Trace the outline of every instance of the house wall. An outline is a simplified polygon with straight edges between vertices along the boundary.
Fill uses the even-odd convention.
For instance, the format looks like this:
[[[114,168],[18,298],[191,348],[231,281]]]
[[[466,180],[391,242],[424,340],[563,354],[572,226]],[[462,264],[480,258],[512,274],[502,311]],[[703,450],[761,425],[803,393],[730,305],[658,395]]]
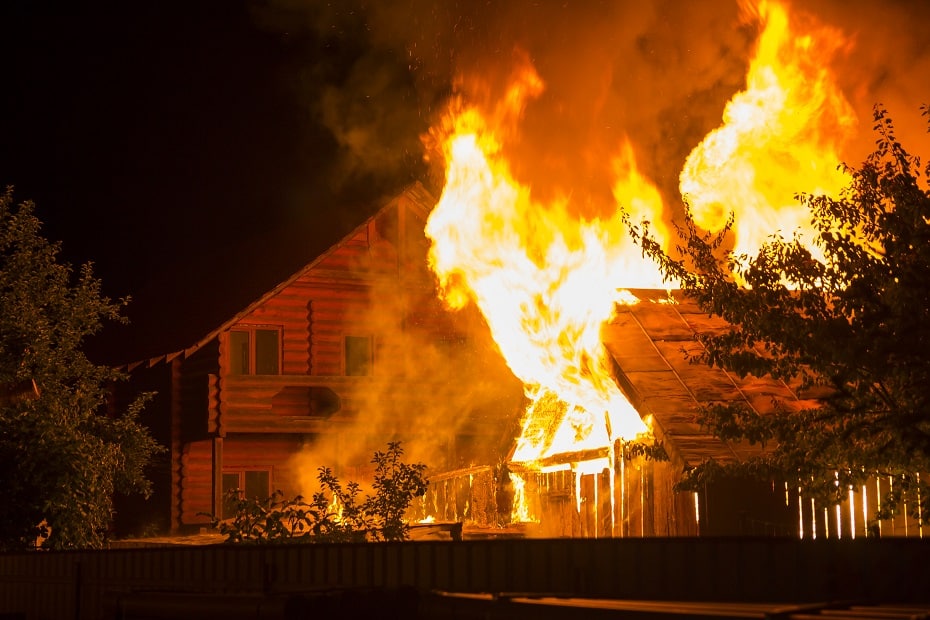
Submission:
[[[315,469],[307,459],[302,465],[292,459],[306,449],[317,449],[323,462],[347,480],[370,470],[371,453],[393,438],[403,439],[409,460],[425,462],[440,469],[454,462],[467,465],[478,458],[488,462],[501,443],[502,426],[514,421],[500,415],[523,397],[519,385],[509,385],[496,366],[487,370],[495,379],[473,382],[475,389],[467,388],[471,376],[484,372],[484,358],[463,343],[468,339],[453,317],[441,307],[426,268],[423,224],[400,201],[368,222],[294,278],[190,352],[169,364],[170,388],[163,414],[172,420],[172,530],[196,528],[208,522],[207,514],[220,514],[222,506],[222,475],[231,471],[266,469],[271,473],[271,489],[279,488],[289,495],[304,491],[298,469]],[[244,327],[274,327],[281,330],[280,375],[234,375],[229,372],[229,330]],[[370,376],[346,376],[345,336],[369,336],[373,345]]]
[[[214,482],[213,439],[202,439],[204,440],[184,442],[180,448],[180,459],[177,488],[178,498],[178,517],[174,530],[184,526],[201,525],[209,523],[209,515],[214,514]]]

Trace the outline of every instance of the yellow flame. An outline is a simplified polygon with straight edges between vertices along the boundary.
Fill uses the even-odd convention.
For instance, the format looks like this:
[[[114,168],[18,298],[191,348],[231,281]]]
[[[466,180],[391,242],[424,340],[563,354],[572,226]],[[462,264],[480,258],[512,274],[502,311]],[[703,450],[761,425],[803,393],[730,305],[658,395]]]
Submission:
[[[441,139],[447,168],[445,189],[425,228],[432,242],[429,264],[438,277],[444,299],[454,309],[473,301],[482,311],[498,347],[514,374],[523,381],[531,401],[513,459],[522,462],[561,452],[610,445],[616,437],[631,438],[646,429],[638,415],[616,386],[600,335],[601,327],[624,297],[621,286],[654,286],[662,281],[655,266],[644,261],[638,248],[629,239],[618,212],[611,220],[584,220],[572,215],[570,199],[562,198],[543,204],[533,199],[530,189],[515,179],[503,154],[500,134],[491,123],[497,119],[513,120],[525,104],[526,93],[539,93],[542,82],[531,66],[521,73],[504,102],[506,106],[485,117],[476,106],[455,113],[445,126],[449,133]],[[629,145],[617,162],[617,168],[637,175]],[[614,193],[625,198],[635,183],[619,181]],[[648,203],[639,202],[634,207],[643,215]]]
[[[519,140],[520,121],[531,101],[544,93],[545,83],[524,56],[501,100],[483,107],[458,100],[430,137],[443,153],[446,176],[444,190],[426,225],[431,242],[430,265],[438,278],[443,298],[454,309],[474,302],[485,317],[498,348],[515,375],[523,381],[529,402],[512,460],[527,463],[574,452],[573,460],[591,459],[590,449],[611,449],[617,438],[631,439],[648,428],[619,389],[600,338],[602,326],[618,304],[632,303],[627,288],[665,288],[660,272],[630,240],[618,212],[622,208],[634,225],[648,219],[652,236],[666,245],[672,240],[664,224],[662,197],[653,183],[638,169],[633,145],[625,139],[606,162],[614,179],[610,187],[612,216],[601,219],[576,213],[603,213],[611,209],[576,208],[605,200],[598,188],[572,188],[565,192],[537,192],[517,178],[507,155],[510,142]],[[829,59],[848,44],[838,31],[790,15],[782,3],[762,0],[743,9],[763,27],[748,71],[746,87],[726,105],[722,126],[710,133],[690,154],[679,177],[681,194],[689,201],[698,226],[719,231],[732,209],[735,213],[735,252],[753,255],[767,238],[780,231],[787,237],[797,232],[815,254],[806,208],[796,200],[796,192],[836,195],[850,180],[838,170],[840,149],[855,128],[856,118],[829,71]]]
[[[335,522],[340,523],[343,521],[343,513],[344,507],[342,503],[335,494],[331,498],[330,502],[327,508],[328,513]]]
[[[829,59],[848,44],[838,31],[810,22],[804,31],[793,31],[791,17],[783,4],[761,0],[757,6],[746,5],[744,9],[762,22],[763,29],[748,70],[746,89],[736,94],[725,107],[722,125],[711,133],[691,152],[680,175],[680,191],[691,206],[697,225],[712,232],[722,228],[731,212],[735,212],[735,252],[752,256],[777,231],[790,238],[795,232],[816,257],[820,254],[813,246],[809,211],[794,198],[800,192],[836,196],[850,179],[839,169],[841,148],[856,127],[856,117],[829,70]]]
[[[522,523],[539,522],[538,518],[532,511],[529,504],[529,498],[527,494],[525,479],[520,475],[510,471],[509,476],[514,490],[514,494],[512,506],[511,523]]]

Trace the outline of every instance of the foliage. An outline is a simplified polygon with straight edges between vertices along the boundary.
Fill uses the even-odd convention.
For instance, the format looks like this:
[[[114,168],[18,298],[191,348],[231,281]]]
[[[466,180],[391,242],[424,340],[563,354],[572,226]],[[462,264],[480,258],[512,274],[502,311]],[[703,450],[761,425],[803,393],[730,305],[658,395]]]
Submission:
[[[624,459],[631,460],[641,457],[647,460],[656,461],[667,461],[669,458],[663,442],[652,436],[647,441],[637,440],[623,442],[622,447],[622,455]]]
[[[103,296],[90,264],[83,265],[75,279],[70,265],[58,263],[59,244],[50,243],[40,235],[41,224],[30,201],[14,206],[12,188],[0,195],[0,387],[7,387],[7,398],[0,397],[0,485],[4,495],[0,507],[0,549],[32,548],[40,535],[46,537],[43,546],[56,549],[101,547],[111,520],[113,492],[149,494],[150,484],[143,475],[147,462],[160,448],[136,419],[148,396],[142,396],[126,411],[119,414],[105,411],[108,384],[122,377],[112,368],[92,364],[80,350],[84,339],[100,330],[105,321],[122,321],[120,310],[128,300],[115,302]],[[8,395],[9,386],[33,385],[33,381],[39,393]]]
[[[301,495],[287,500],[279,489],[268,498],[244,498],[239,490],[230,491],[235,513],[230,521],[222,522],[214,515],[213,524],[230,543],[261,543],[398,541],[409,538],[409,527],[402,519],[412,500],[425,494],[429,482],[424,476],[426,467],[423,463],[407,464],[401,460],[403,452],[400,442],[389,442],[386,452],[376,451],[371,462],[375,464],[373,487],[374,495],[368,495],[360,502],[361,487],[357,482],[348,482],[344,488],[329,467],[319,467],[318,474],[320,489],[307,504]]]
[[[409,465],[400,460],[402,453],[399,442],[390,442],[386,452],[376,451],[372,461],[376,466],[373,485],[376,495],[367,497],[363,507],[363,512],[373,517],[374,527],[371,531],[373,540],[403,540],[409,537],[409,527],[403,517],[413,497],[421,497],[426,493],[428,483],[424,476],[426,466],[421,463]]]
[[[930,170],[903,149],[885,109],[875,107],[876,149],[859,168],[846,167],[852,182],[839,198],[799,194],[798,199],[808,207],[822,259],[818,261],[799,241],[774,235],[755,257],[736,256],[725,250],[729,227],[715,235],[698,230],[689,214],[680,230],[679,258],[668,255],[649,235],[648,223],[630,230],[646,255],[655,258],[668,278],[681,281],[681,288],[706,312],[723,318],[731,325],[725,332],[698,335],[703,348],[695,359],[738,375],[769,376],[790,383],[815,406],[779,401],[776,415],[761,416],[737,405],[719,405],[705,410],[701,421],[721,438],[765,445],[765,453],[743,464],[704,463],[694,468],[681,487],[695,489],[721,473],[796,480],[806,494],[830,502],[841,501],[850,487],[856,488],[875,473],[895,482],[878,518],[888,517],[905,502],[914,517],[920,512],[915,496],[930,497],[926,477],[919,479],[918,472],[930,473],[930,302],[930,193],[923,187]],[[925,501],[923,519],[930,517]]]

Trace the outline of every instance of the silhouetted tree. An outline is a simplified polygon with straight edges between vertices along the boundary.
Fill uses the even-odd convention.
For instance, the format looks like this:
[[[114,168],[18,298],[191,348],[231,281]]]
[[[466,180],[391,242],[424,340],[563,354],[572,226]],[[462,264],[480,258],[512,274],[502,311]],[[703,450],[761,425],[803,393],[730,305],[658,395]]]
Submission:
[[[925,188],[930,166],[924,167],[900,145],[885,109],[875,108],[876,149],[859,168],[845,168],[853,180],[839,198],[801,194],[798,199],[809,208],[821,257],[819,261],[798,239],[773,236],[754,257],[738,257],[725,250],[729,227],[714,235],[699,230],[689,215],[679,230],[680,244],[675,258],[663,250],[649,234],[648,223],[630,229],[643,250],[706,311],[729,322],[727,331],[697,336],[704,346],[696,360],[740,375],[766,376],[797,383],[802,393],[819,395],[819,406],[800,409],[780,403],[776,414],[761,416],[738,404],[714,406],[702,412],[702,422],[720,438],[765,444],[766,452],[739,465],[708,461],[692,469],[680,487],[695,489],[720,473],[779,478],[797,483],[806,495],[833,503],[876,473],[893,481],[892,492],[883,499],[879,518],[886,518],[906,500],[909,513],[917,517],[919,491],[924,519],[930,516],[928,479],[917,474],[930,472],[930,192]]]
[[[0,196],[0,386],[36,386],[36,391],[7,390],[7,397],[0,400],[0,549],[31,548],[41,535],[46,547],[58,549],[101,547],[110,524],[114,492],[149,494],[151,488],[143,472],[150,458],[160,448],[136,419],[146,397],[142,396],[126,411],[115,414],[105,409],[108,385],[122,376],[114,369],[93,364],[80,350],[84,339],[100,330],[104,321],[122,321],[120,311],[128,299],[115,302],[103,296],[90,264],[83,265],[76,277],[69,265],[58,262],[59,244],[50,243],[40,235],[41,224],[30,201],[15,206],[11,187]]]

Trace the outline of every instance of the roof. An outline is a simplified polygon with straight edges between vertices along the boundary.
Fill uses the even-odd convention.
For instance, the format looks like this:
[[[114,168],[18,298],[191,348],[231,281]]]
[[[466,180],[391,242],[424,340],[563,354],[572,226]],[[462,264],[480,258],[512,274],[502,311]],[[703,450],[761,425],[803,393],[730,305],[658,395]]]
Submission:
[[[700,409],[712,404],[741,401],[761,415],[773,413],[775,398],[788,407],[804,408],[815,405],[815,401],[801,399],[792,387],[779,380],[749,376],[742,378],[718,368],[692,362],[687,358],[702,346],[696,339],[696,334],[719,332],[727,328],[727,323],[719,317],[712,317],[678,291],[633,290],[640,303],[618,306],[615,315],[602,330],[602,339],[614,362],[617,380],[641,416],[652,415],[657,438],[665,440],[666,448],[687,465],[695,465],[710,458],[720,461],[741,461],[762,451],[760,446],[723,441],[704,430],[696,419]]]
[[[218,283],[211,274],[205,290],[195,298],[177,300],[176,305],[199,309],[200,313],[188,312],[167,313],[159,318],[162,325],[172,321],[187,323],[174,333],[190,334],[186,343],[166,344],[142,356],[128,357],[134,361],[124,365],[130,370],[140,366],[150,367],[158,363],[170,361],[180,356],[189,356],[291,284],[309,270],[323,262],[366,228],[370,223],[387,211],[393,209],[403,200],[407,206],[419,212],[425,220],[436,200],[422,184],[416,182],[391,198],[372,214],[337,241],[270,289],[265,288],[253,293],[250,299],[242,300],[242,288],[222,285],[224,279],[218,277]],[[208,303],[211,299],[212,303],[207,313],[198,304]],[[165,329],[166,341],[169,330]],[[143,330],[152,327],[144,325]],[[233,307],[231,303],[239,304]]]

